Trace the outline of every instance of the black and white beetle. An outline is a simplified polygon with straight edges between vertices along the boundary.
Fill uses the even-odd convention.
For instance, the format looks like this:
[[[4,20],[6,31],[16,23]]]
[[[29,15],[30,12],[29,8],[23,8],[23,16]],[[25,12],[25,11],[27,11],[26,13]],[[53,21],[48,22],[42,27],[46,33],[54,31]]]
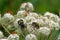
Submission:
[[[25,24],[23,19],[20,19],[18,22],[18,23],[21,28],[22,29],[26,28],[27,25]]]

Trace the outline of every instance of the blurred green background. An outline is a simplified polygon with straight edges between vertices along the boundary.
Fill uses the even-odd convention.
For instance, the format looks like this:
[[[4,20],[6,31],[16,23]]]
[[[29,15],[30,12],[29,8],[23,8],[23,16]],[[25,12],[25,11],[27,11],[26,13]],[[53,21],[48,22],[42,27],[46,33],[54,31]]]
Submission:
[[[43,13],[42,14],[47,11],[52,12],[59,15],[60,5],[60,0],[0,0],[0,13],[3,14],[6,12],[10,11],[14,11],[13,12],[15,15],[19,9],[20,5],[25,2],[31,2],[32,3],[34,7],[34,11],[39,13]]]

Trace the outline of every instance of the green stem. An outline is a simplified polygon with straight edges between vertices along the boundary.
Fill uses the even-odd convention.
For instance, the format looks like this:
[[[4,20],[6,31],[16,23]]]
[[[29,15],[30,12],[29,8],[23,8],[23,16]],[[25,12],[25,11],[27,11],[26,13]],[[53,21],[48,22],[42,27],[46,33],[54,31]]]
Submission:
[[[10,33],[5,27],[3,24],[1,24],[3,28],[4,28],[6,32],[10,34]]]

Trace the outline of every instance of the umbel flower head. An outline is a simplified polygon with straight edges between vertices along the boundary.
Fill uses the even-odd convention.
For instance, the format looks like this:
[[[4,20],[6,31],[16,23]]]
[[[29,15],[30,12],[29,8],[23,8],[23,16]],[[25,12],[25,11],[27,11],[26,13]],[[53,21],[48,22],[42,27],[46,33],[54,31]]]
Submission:
[[[60,28],[59,24],[51,20],[51,22],[50,20],[48,25],[50,26],[48,26],[52,31],[52,29],[59,30]]]
[[[20,10],[22,11],[18,11],[17,14],[17,18],[22,18],[27,16],[28,14],[28,12],[24,10]]]
[[[37,40],[36,36],[33,34],[28,34],[25,39],[26,40]]]
[[[3,16],[1,21],[4,23],[7,23],[15,21],[14,20],[14,16],[9,13],[5,13],[7,14],[3,14],[5,15]]]
[[[27,3],[23,3],[20,8],[20,10],[32,11],[34,10],[33,5],[29,2],[25,2]]]
[[[43,15],[45,16],[49,18],[49,19],[55,21],[53,22],[58,22],[59,18],[60,17],[52,13],[48,12],[47,12]]]
[[[13,33],[9,35],[7,39],[10,40],[19,40],[19,36],[14,32]]]
[[[25,16],[25,20],[27,21],[27,23],[35,20],[35,17],[31,16],[27,16],[26,18]]]
[[[14,16],[9,13],[5,13],[7,14],[4,14],[3,18],[8,18],[6,19],[13,20],[14,18]]]
[[[34,12],[31,12],[27,15],[29,16],[31,16],[37,18],[40,16],[38,14]]]
[[[42,27],[37,31],[47,36],[50,34],[51,30],[47,27]]]

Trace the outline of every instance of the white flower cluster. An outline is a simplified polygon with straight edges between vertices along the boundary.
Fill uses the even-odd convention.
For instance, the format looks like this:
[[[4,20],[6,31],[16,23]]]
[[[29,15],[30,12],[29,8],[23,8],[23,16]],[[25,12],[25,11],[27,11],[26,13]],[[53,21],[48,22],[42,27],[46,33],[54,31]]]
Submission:
[[[10,34],[8,38],[6,39],[11,40],[19,40],[19,36],[16,34]]]
[[[13,25],[14,25],[14,27],[16,27],[18,28],[21,27],[21,29],[20,30],[24,28],[26,28],[26,31],[28,31],[30,34],[27,35],[26,37],[25,40],[37,40],[37,37],[35,36],[35,34],[39,34],[39,33],[42,33],[44,35],[48,36],[51,33],[51,30],[59,30],[60,29],[60,24],[59,23],[60,23],[60,19],[59,16],[56,15],[54,14],[49,12],[47,12],[43,16],[42,15],[40,16],[40,14],[37,14],[38,13],[32,12],[34,8],[33,8],[33,5],[30,3],[31,2],[23,3],[20,8],[20,9],[15,16],[11,15],[12,14],[6,13],[6,14],[4,14],[4,16],[2,18],[3,23],[8,23],[12,21]],[[13,40],[9,38],[15,38],[15,36],[11,34],[11,35],[8,37],[8,40]],[[9,27],[8,27],[9,28]],[[16,37],[17,37],[17,36]],[[14,39],[13,39],[14,40]]]
[[[39,32],[43,33],[41,34],[49,35],[51,31],[49,28],[45,27],[41,27],[38,31]]]
[[[15,21],[14,20],[14,16],[9,13],[8,13],[4,14],[4,15],[1,19],[2,23],[8,24],[7,23]]]
[[[25,2],[27,3],[23,3],[20,8],[22,10],[33,11],[34,10],[33,5],[29,2]]]
[[[7,37],[9,38],[3,38],[1,39],[0,37],[0,40],[19,40],[19,36],[16,34],[11,34]],[[0,35],[2,35],[1,33]]]
[[[28,34],[25,39],[26,40],[37,40],[36,36],[33,34]]]
[[[46,12],[44,16],[48,17],[48,19],[55,21],[53,22],[58,22],[59,20],[59,16],[56,15],[52,13],[48,12]]]

